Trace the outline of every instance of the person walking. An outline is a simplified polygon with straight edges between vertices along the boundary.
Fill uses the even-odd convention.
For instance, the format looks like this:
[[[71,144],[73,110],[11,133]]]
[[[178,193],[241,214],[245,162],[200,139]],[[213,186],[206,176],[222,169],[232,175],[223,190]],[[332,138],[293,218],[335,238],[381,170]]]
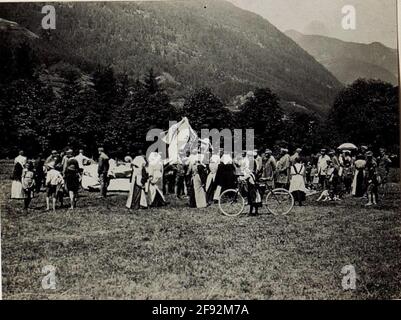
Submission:
[[[72,149],[71,152],[71,157],[68,158],[66,163],[66,167],[64,173],[64,178],[67,191],[69,195],[70,201],[70,209],[73,210],[76,206],[77,198],[80,185],[79,162],[73,157],[72,156]]]
[[[49,211],[50,209],[50,197],[52,200],[52,208],[55,213],[56,208],[56,204],[57,196],[61,188],[62,189],[64,185],[64,180],[62,175],[59,171],[55,169],[55,165],[54,162],[50,162],[47,164],[48,168],[48,169],[46,177],[46,182],[45,184],[47,189],[46,204],[46,210]]]

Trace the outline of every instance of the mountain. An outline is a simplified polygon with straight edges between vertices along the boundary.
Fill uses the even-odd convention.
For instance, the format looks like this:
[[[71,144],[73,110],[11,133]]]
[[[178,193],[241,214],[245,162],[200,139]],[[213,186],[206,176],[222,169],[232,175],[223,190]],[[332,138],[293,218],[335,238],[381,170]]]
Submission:
[[[397,50],[389,48],[378,42],[367,44],[348,42],[333,38],[317,35],[306,35],[293,30],[284,32],[323,65],[338,79],[345,84],[349,84],[359,78],[367,78],[378,79],[389,82],[395,85],[398,85],[398,73]]]
[[[112,66],[116,72],[128,74],[132,78],[138,78],[145,74],[152,66],[166,83],[173,83],[177,99],[197,87],[208,86],[227,103],[236,96],[245,94],[257,87],[269,86],[284,101],[290,101],[322,114],[327,112],[336,94],[342,86],[340,82],[310,55],[284,34],[262,17],[236,7],[230,3],[222,0],[188,1],[88,3],[54,3],[56,10],[56,29],[50,31],[41,29],[41,5],[36,3],[12,4],[0,4],[0,14],[2,18],[16,22],[40,36],[37,42],[47,66],[62,61],[88,69],[98,64]]]

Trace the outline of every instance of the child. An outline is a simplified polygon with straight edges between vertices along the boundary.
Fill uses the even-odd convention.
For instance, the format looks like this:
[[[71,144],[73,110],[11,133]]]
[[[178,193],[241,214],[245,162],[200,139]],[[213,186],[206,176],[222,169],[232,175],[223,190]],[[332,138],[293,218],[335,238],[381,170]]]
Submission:
[[[313,190],[317,190],[319,186],[319,176],[317,166],[314,164],[312,167],[310,174],[310,176],[312,180],[312,188]]]
[[[47,196],[46,199],[47,211],[51,210],[50,209],[50,196],[52,199],[52,206],[54,212],[56,208],[56,203],[57,195],[60,189],[62,189],[62,188],[64,184],[64,180],[60,172],[54,169],[55,166],[53,162],[48,164],[49,171],[48,169],[46,177]]]
[[[293,165],[292,165],[290,173],[291,173],[291,178],[289,191],[293,196],[295,201],[298,202],[299,206],[302,206],[304,201],[306,200],[306,194],[308,191],[305,186],[305,182],[304,178],[305,172],[305,167],[302,162],[301,158],[296,158]]]
[[[327,163],[328,164],[327,177],[326,175],[328,190],[329,190],[330,198],[332,201],[336,201],[340,200],[339,195],[339,179],[338,170],[334,163],[330,160],[328,160]]]
[[[33,196],[35,184],[35,176],[33,171],[34,167],[32,162],[26,162],[24,170],[23,168],[22,177],[22,187],[24,199],[24,211],[28,213],[28,208]]]
[[[367,180],[368,188],[367,186],[368,203],[365,205],[368,206],[377,205],[378,197],[378,187],[380,184],[380,178],[377,173],[377,164],[375,160],[373,158],[373,153],[369,151],[366,155],[367,159],[367,166],[366,164],[367,172]]]
[[[262,206],[262,202],[261,195],[259,190],[259,186],[256,181],[254,174],[247,168],[243,171],[245,175],[244,178],[247,183],[247,193],[248,203],[250,207],[249,215],[254,216],[258,215],[258,208]],[[254,208],[255,212],[253,213]]]
[[[176,178],[175,193],[177,198],[180,199],[184,195],[185,189],[185,168],[182,162],[180,160],[176,165]]]

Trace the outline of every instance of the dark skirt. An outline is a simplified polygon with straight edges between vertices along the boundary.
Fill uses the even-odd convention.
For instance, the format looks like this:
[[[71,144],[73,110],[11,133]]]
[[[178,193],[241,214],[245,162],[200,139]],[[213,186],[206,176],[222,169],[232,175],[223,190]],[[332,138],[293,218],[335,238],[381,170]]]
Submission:
[[[305,192],[298,190],[297,191],[293,191],[292,194],[294,198],[294,201],[299,203],[304,201],[306,200],[306,196]]]
[[[236,186],[237,182],[237,178],[235,174],[235,169],[234,165],[230,164],[221,164],[223,163],[219,164],[218,169],[216,175],[216,185],[221,186],[221,192],[223,192],[228,189],[234,189]]]
[[[364,174],[363,170],[358,170],[356,178],[356,188],[355,197],[363,197],[365,193],[366,189]]]
[[[191,182],[187,188],[188,195],[189,199],[189,207],[194,208],[198,207],[196,205],[196,203],[194,187],[193,183]]]
[[[140,209],[141,207],[140,203],[142,191],[142,188],[135,184],[133,190],[132,197],[132,201],[130,205],[130,208],[136,210]]]
[[[248,204],[253,207],[262,207],[261,194],[257,186],[253,185],[255,184],[248,183],[247,185],[248,193],[247,191]],[[259,203],[258,201],[259,199]]]
[[[80,185],[80,178],[77,172],[78,171],[71,171],[67,170],[65,173],[65,179],[66,189],[69,191],[76,192],[74,193],[78,192]]]
[[[156,193],[156,194],[154,199],[151,205],[149,206],[152,207],[162,207],[166,205],[166,203],[163,199],[161,195],[157,190]]]
[[[206,199],[208,204],[213,203],[214,199],[214,196],[217,186],[214,178],[214,181],[211,182],[209,187],[207,191],[206,192]]]

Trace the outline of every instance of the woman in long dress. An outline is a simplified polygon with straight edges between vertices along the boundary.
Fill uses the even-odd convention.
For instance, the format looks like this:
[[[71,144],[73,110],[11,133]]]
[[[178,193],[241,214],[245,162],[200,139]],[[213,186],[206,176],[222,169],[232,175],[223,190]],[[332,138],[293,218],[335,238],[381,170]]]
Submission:
[[[233,162],[232,158],[230,154],[227,153],[222,155],[220,163],[217,169],[215,181],[217,187],[216,188],[215,199],[218,199],[221,193],[228,189],[235,189],[237,181],[236,174],[236,168]]]
[[[23,156],[23,152],[20,152],[19,156],[16,157],[14,161],[14,166],[12,178],[11,193],[11,198],[14,199],[24,199],[24,196],[22,184],[22,176],[23,170],[27,161],[26,157]]]
[[[354,177],[352,185],[352,194],[354,197],[358,197],[360,198],[364,196],[366,189],[365,180],[365,176],[366,160],[365,160],[363,155],[358,155],[356,160],[354,164],[355,170]]]
[[[79,165],[78,161],[74,158],[69,158],[71,159],[67,160],[66,167],[64,174],[64,176],[66,187],[67,190],[70,198],[70,209],[73,210],[76,206],[77,199],[78,193],[80,186],[80,182]]]
[[[217,171],[220,161],[220,157],[217,155],[213,155],[210,160],[209,167],[209,173],[207,177],[206,184],[206,192],[207,202],[208,204],[212,204],[216,199],[215,200],[216,187],[217,189],[216,180],[216,175]]]
[[[127,208],[137,210],[141,208],[147,208],[148,206],[145,191],[145,184],[147,180],[147,173],[145,168],[146,164],[146,161],[143,155],[135,157],[132,163],[133,170],[130,188],[129,194],[126,205]]]
[[[299,206],[303,206],[302,205],[306,198],[307,189],[305,185],[305,167],[301,162],[299,158],[294,159],[295,163],[291,167],[290,172],[291,176],[289,192],[293,195],[295,201],[298,202]]]
[[[146,185],[145,191],[147,192],[148,196],[148,203],[150,207],[158,207],[165,206],[166,202],[163,194],[160,189],[159,185],[161,185],[161,181],[163,176],[163,165],[161,157],[158,153],[151,153],[149,156],[149,164],[147,169],[148,177],[148,181]]]
[[[206,194],[204,187],[206,180],[206,169],[200,161],[196,161],[190,165],[188,174],[192,175],[191,176],[191,180],[188,192],[189,192],[189,203],[190,207],[195,208],[203,208],[207,207]]]

